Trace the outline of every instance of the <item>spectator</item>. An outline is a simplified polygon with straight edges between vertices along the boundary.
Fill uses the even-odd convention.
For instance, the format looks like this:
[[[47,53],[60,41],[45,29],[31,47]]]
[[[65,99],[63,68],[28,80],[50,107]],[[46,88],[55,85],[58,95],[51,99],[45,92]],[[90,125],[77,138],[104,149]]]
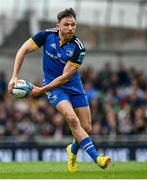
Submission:
[[[93,68],[89,67],[83,69],[82,75],[88,99],[90,103],[91,112],[92,118],[92,135],[94,136],[104,134],[114,137],[118,134],[142,134],[147,133],[147,75],[144,73],[139,71],[134,68],[126,69],[124,65],[120,64],[118,69],[112,70],[111,63],[106,63],[104,67],[100,71],[96,72]],[[0,140],[5,141],[22,142],[37,141],[38,137],[42,139],[53,137],[58,140],[62,139],[65,135],[72,135],[66,123],[62,118],[56,111],[54,107],[49,104],[46,96],[39,97],[37,100],[34,98],[29,98],[17,100],[11,96],[7,94],[5,87],[6,79],[5,75],[2,73],[0,80],[0,88],[3,95],[2,100],[0,103]],[[38,79],[35,83],[39,83]]]
[[[0,101],[3,101],[6,93],[6,88],[7,90],[6,86],[7,88],[6,83],[7,85],[6,80],[5,73],[4,72],[0,72]]]
[[[106,118],[106,123],[105,121],[106,125],[105,123],[106,127],[106,131],[108,135],[109,134],[112,135],[110,134],[116,135],[117,133],[117,117],[115,112],[113,111],[109,111],[108,113],[107,111]]]
[[[145,133],[145,128],[146,130],[145,125],[145,120],[144,109],[142,107],[138,107],[134,113],[134,133],[136,134],[140,134]]]
[[[120,134],[132,134],[133,130],[133,126],[131,118],[131,107],[130,105],[126,103],[119,112],[118,115],[118,130]]]
[[[88,80],[88,82],[87,80],[84,84],[85,91],[89,102],[93,99],[96,98],[98,98],[98,94],[99,96],[98,92],[93,86],[92,82]]]
[[[44,138],[47,137],[51,136],[53,133],[53,128],[49,121],[48,119],[47,121],[46,111],[44,109],[40,109],[41,108],[37,109],[37,111],[35,115],[34,113],[34,118],[33,116],[36,126],[36,135],[44,137]]]
[[[53,137],[57,140],[61,140],[63,137],[64,131],[63,133],[64,129],[64,121],[62,116],[58,113],[57,113],[53,115],[52,120],[52,124],[54,128]]]
[[[119,85],[122,86],[129,86],[131,82],[131,80],[129,76],[129,74],[126,69],[123,63],[119,62],[118,64],[117,73],[119,80]]]

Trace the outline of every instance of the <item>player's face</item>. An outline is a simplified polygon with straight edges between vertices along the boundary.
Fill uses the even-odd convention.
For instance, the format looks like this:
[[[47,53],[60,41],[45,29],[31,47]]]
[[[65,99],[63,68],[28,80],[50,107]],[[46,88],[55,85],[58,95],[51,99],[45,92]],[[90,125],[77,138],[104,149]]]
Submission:
[[[68,41],[68,40],[72,39],[73,35],[75,34],[76,28],[76,21],[74,17],[66,17],[64,18],[58,23],[58,27],[60,34],[62,37],[64,39]]]

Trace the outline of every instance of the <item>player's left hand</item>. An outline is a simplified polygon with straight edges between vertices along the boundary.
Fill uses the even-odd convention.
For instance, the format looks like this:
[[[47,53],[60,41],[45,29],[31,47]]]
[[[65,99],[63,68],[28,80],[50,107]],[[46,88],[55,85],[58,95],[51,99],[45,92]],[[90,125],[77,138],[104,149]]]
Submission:
[[[43,93],[42,89],[43,88],[39,87],[33,85],[33,88],[31,92],[30,96],[36,97],[37,96],[41,96]]]

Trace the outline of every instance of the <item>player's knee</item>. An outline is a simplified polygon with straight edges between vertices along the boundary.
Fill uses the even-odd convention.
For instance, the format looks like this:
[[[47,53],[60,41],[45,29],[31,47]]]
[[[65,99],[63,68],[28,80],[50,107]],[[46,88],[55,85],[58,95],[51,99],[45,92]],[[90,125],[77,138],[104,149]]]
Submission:
[[[67,115],[66,118],[68,122],[68,124],[69,124],[71,128],[77,128],[79,126],[79,122],[77,117],[75,116],[77,115]]]

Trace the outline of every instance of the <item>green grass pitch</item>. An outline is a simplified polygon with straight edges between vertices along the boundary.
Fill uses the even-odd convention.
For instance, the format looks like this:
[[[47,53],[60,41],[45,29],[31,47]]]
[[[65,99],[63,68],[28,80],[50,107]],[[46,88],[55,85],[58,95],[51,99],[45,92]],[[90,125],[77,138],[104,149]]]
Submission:
[[[87,163],[78,163],[78,171],[75,173],[69,173],[67,170],[66,163],[64,162],[22,162],[15,162],[7,163],[1,162],[0,165],[0,179],[147,179],[147,162],[137,162],[133,161],[131,162],[111,162],[111,163],[108,169],[104,170],[100,169],[97,165],[91,162]]]

